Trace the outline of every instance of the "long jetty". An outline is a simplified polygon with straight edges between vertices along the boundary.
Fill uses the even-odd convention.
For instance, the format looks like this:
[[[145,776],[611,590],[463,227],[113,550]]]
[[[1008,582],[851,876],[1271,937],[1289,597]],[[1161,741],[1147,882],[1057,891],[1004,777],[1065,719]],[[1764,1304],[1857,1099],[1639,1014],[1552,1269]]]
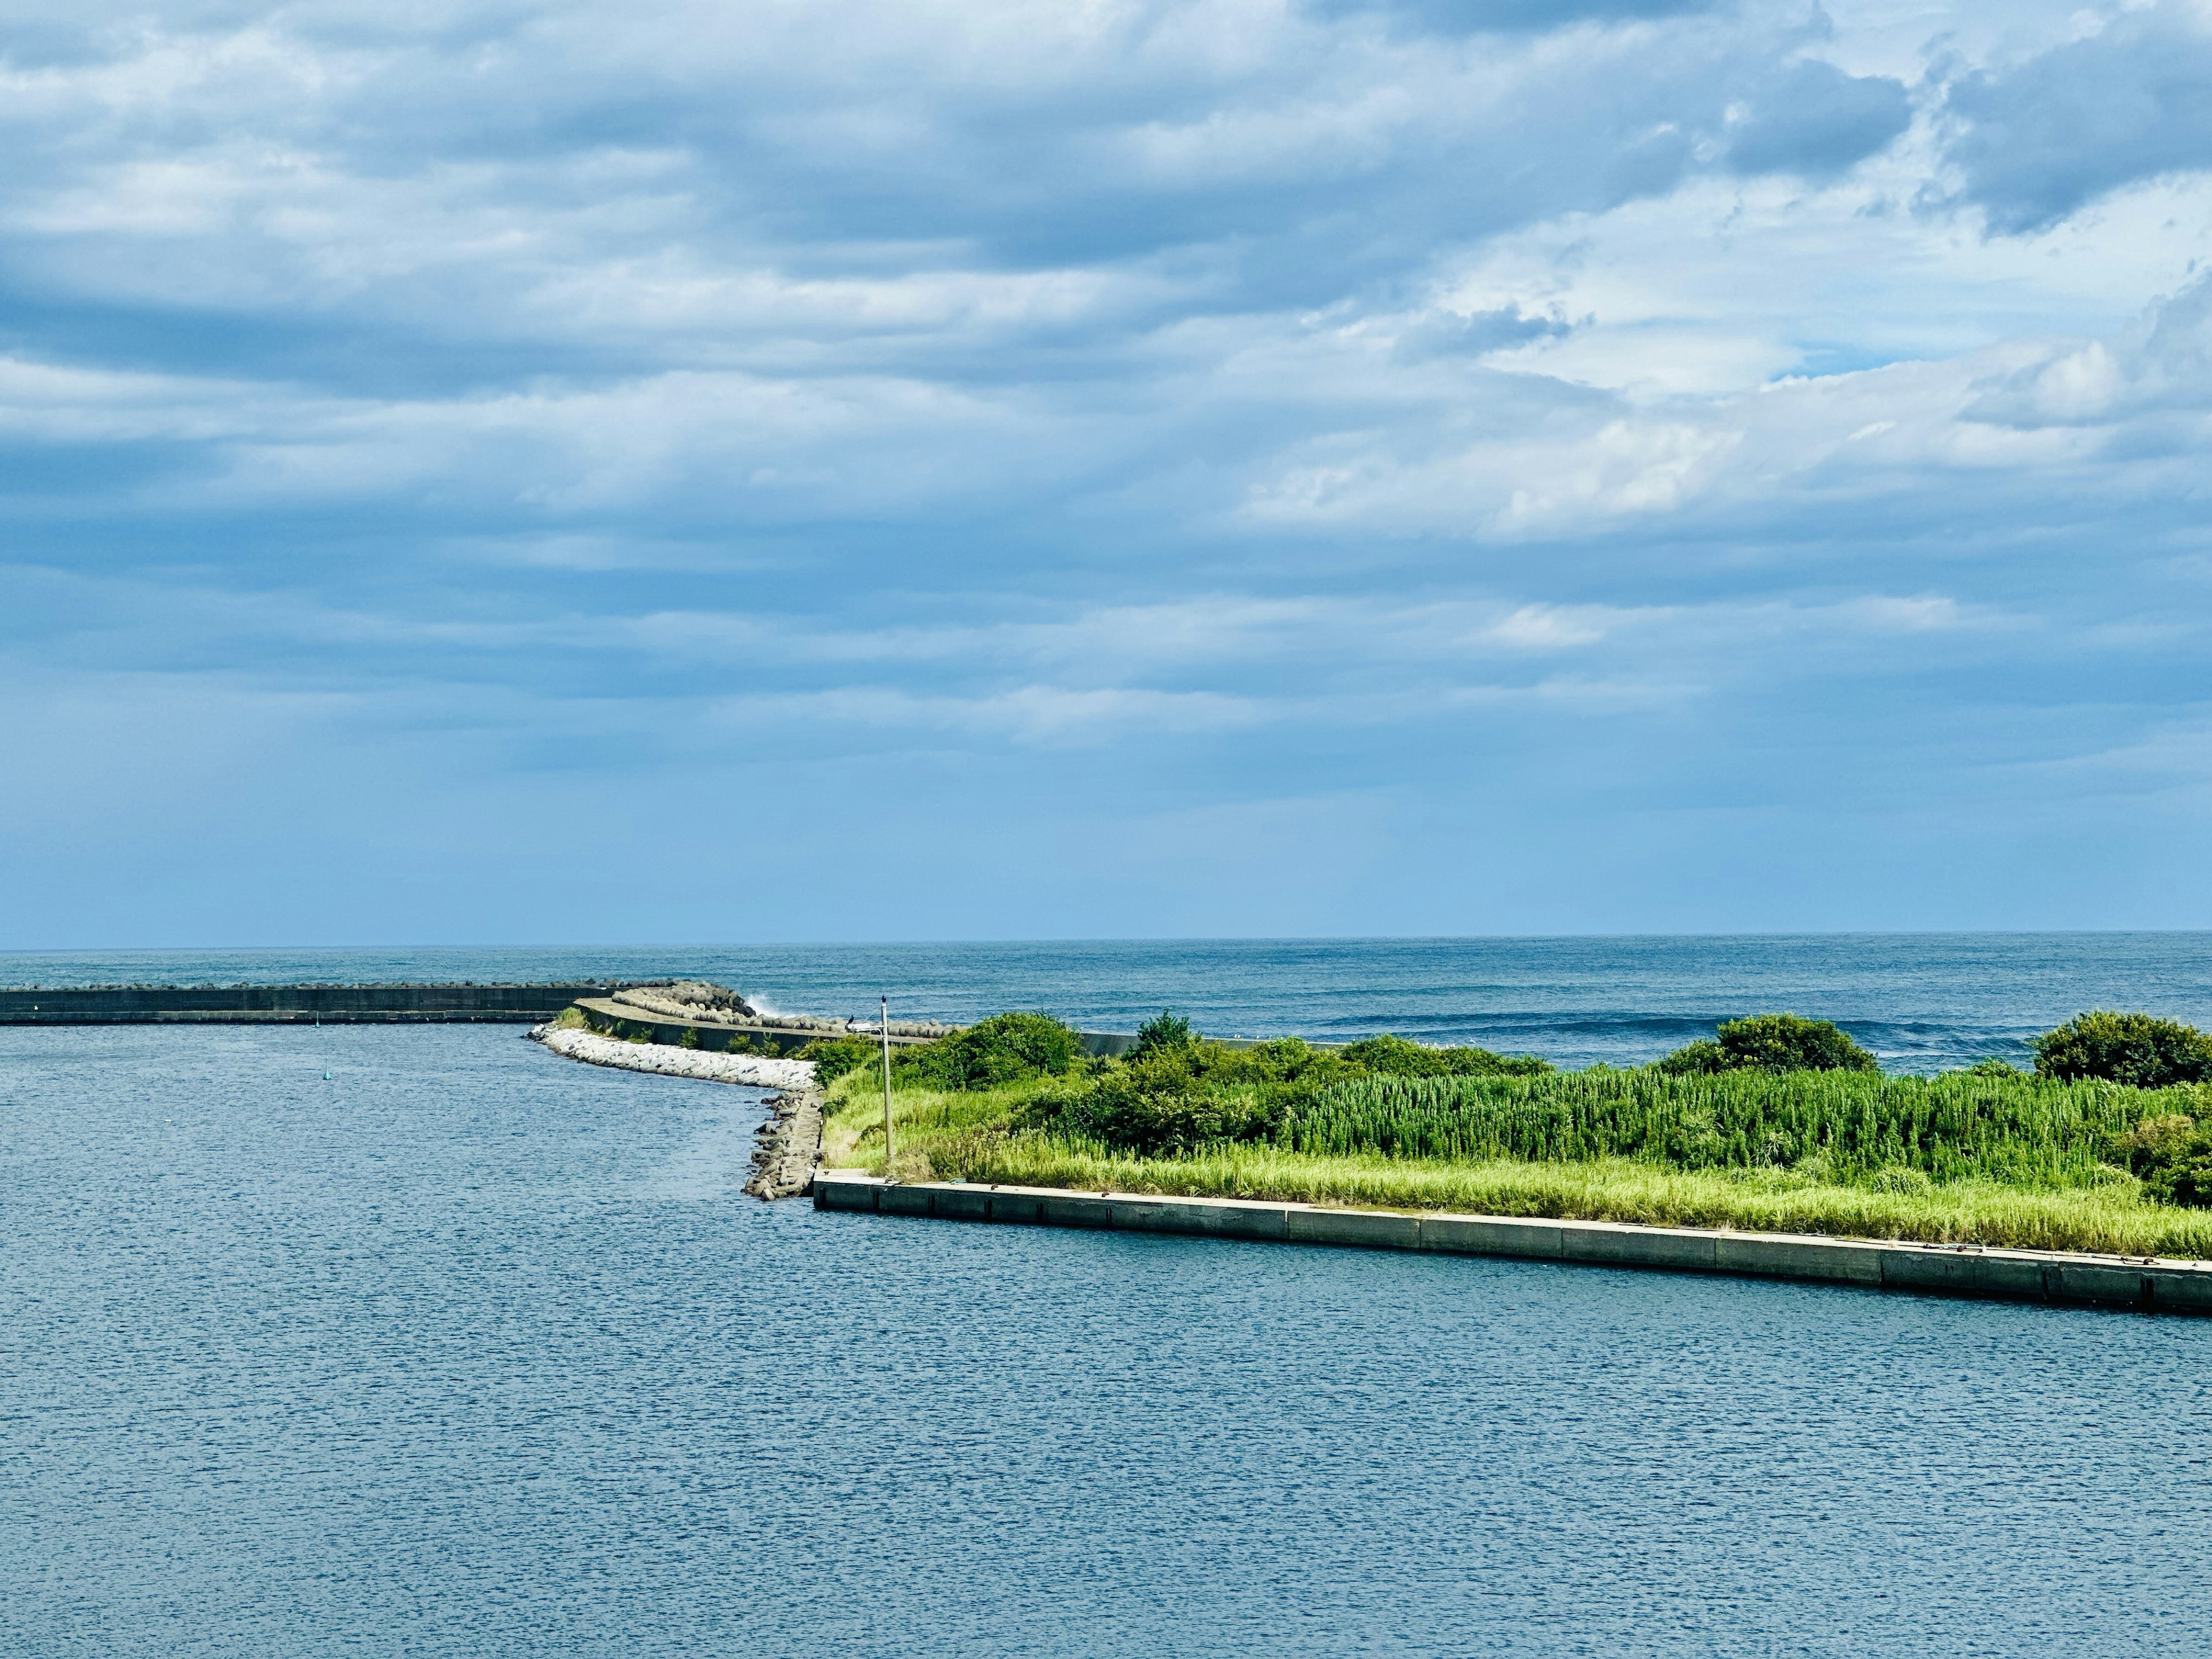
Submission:
[[[0,1024],[536,1023],[553,1018],[580,998],[604,996],[617,987],[603,981],[589,983],[399,983],[354,985],[113,986],[0,989]]]
[[[447,982],[167,986],[148,985],[0,988],[0,1026],[166,1024],[320,1024],[542,1023],[577,1005],[600,1027],[654,1042],[720,1051],[741,1044],[745,1051],[791,1052],[829,1034],[819,1030],[781,1028],[771,1023],[701,1016],[687,1019],[611,1000],[624,981],[597,981],[487,984]],[[1136,1040],[1127,1033],[1082,1032],[1089,1053],[1111,1054],[1125,1052]],[[902,1047],[927,1039],[893,1036],[892,1044]],[[1249,1040],[1227,1039],[1231,1046],[1247,1046]]]
[[[0,988],[0,1025],[154,1024],[294,1024],[540,1023],[580,1005],[598,1025],[655,1042],[722,1050],[740,1040],[756,1048],[788,1052],[830,1034],[817,1029],[793,1030],[767,1022],[699,1016],[688,1019],[610,1000],[626,982],[600,981],[484,984],[450,982],[200,986],[144,985]],[[1133,1033],[1085,1031],[1079,1034],[1087,1053],[1111,1055],[1127,1052],[1136,1042]],[[1225,1047],[1248,1048],[1255,1039],[1224,1038]],[[924,1042],[924,1038],[893,1036],[894,1047]]]

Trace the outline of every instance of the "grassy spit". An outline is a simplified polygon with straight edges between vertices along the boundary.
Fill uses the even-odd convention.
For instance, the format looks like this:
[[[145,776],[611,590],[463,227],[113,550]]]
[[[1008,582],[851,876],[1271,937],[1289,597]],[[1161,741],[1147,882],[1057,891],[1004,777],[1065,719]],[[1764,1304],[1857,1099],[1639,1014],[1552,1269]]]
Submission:
[[[2163,1104],[2154,1094],[2130,1101],[2110,1091],[2073,1099],[2027,1082],[1996,1089],[1940,1079],[1881,1079],[1906,1127],[1951,1127],[1969,1107],[1966,1139],[1984,1155],[1962,1164],[1931,1141],[1880,1135],[1886,1170],[1846,1181],[1832,1155],[1802,1154],[1793,1165],[1730,1164],[1743,1142],[1729,1128],[1710,1168],[1680,1168],[1678,1103],[1686,1102],[1693,1133],[1737,1104],[1774,1127],[1801,1130],[1810,1120],[1847,1119],[1858,1103],[1826,1079],[1779,1077],[1673,1091],[1635,1073],[1585,1081],[1449,1083],[1407,1091],[1364,1084],[1334,1101],[1322,1095],[1287,1127],[1308,1123],[1344,1150],[1305,1150],[1270,1141],[1221,1143],[1141,1157],[1079,1135],[1023,1126],[1066,1082],[1045,1078],[974,1090],[938,1090],[900,1079],[893,1098],[901,1180],[951,1179],[1126,1192],[1283,1200],[1331,1206],[1454,1212],[2185,1258],[2212,1258],[2212,1212],[2148,1202],[2134,1176],[2087,1156],[2091,1136]],[[884,1174],[881,1073],[860,1070],[832,1085],[823,1151],[827,1164]],[[1575,1158],[1497,1156],[1498,1141],[1520,1142],[1534,1123],[1547,1139],[1562,1120],[1531,1109],[1549,1100],[1581,1131],[1602,1124],[1637,1130],[1638,1154],[1577,1133]],[[1457,1109],[1459,1156],[1423,1156],[1443,1107]],[[2045,1138],[2050,1155],[2029,1158],[2006,1155]],[[1364,1137],[1397,1144],[1401,1155],[1351,1144]],[[1846,1161],[1862,1170],[1876,1148],[1869,1143]],[[1363,1117],[1380,1133],[1353,1133]]]

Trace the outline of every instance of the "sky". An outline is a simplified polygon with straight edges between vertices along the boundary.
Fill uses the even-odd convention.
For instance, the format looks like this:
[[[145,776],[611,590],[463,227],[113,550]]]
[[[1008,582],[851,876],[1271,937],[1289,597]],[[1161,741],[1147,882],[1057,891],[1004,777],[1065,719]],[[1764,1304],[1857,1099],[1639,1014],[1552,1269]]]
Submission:
[[[2212,0],[2097,5],[1657,0],[178,0],[150,9],[0,4],[0,947],[2211,927]]]

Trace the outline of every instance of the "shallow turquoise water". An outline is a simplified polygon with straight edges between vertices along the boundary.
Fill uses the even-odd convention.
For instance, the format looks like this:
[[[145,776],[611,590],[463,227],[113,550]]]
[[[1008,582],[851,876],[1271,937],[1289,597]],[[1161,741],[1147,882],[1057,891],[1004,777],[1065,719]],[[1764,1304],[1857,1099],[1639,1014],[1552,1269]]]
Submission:
[[[2203,1651],[2212,1600],[2198,1558],[2212,1503],[2212,1324],[1528,1264],[836,1217],[740,1197],[756,1094],[567,1065],[499,1027],[0,1030],[0,1653],[42,1656],[886,1655],[2183,1655]]]

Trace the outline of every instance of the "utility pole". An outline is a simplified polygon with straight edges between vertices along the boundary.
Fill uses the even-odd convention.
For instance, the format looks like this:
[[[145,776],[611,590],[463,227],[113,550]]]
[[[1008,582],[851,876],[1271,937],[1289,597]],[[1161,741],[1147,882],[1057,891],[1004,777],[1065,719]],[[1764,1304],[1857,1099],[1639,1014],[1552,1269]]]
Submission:
[[[888,1027],[888,994],[882,997],[880,1028],[884,1090],[884,1118],[886,1153],[884,1179],[888,1182],[893,1179],[893,1132],[890,1048]]]

